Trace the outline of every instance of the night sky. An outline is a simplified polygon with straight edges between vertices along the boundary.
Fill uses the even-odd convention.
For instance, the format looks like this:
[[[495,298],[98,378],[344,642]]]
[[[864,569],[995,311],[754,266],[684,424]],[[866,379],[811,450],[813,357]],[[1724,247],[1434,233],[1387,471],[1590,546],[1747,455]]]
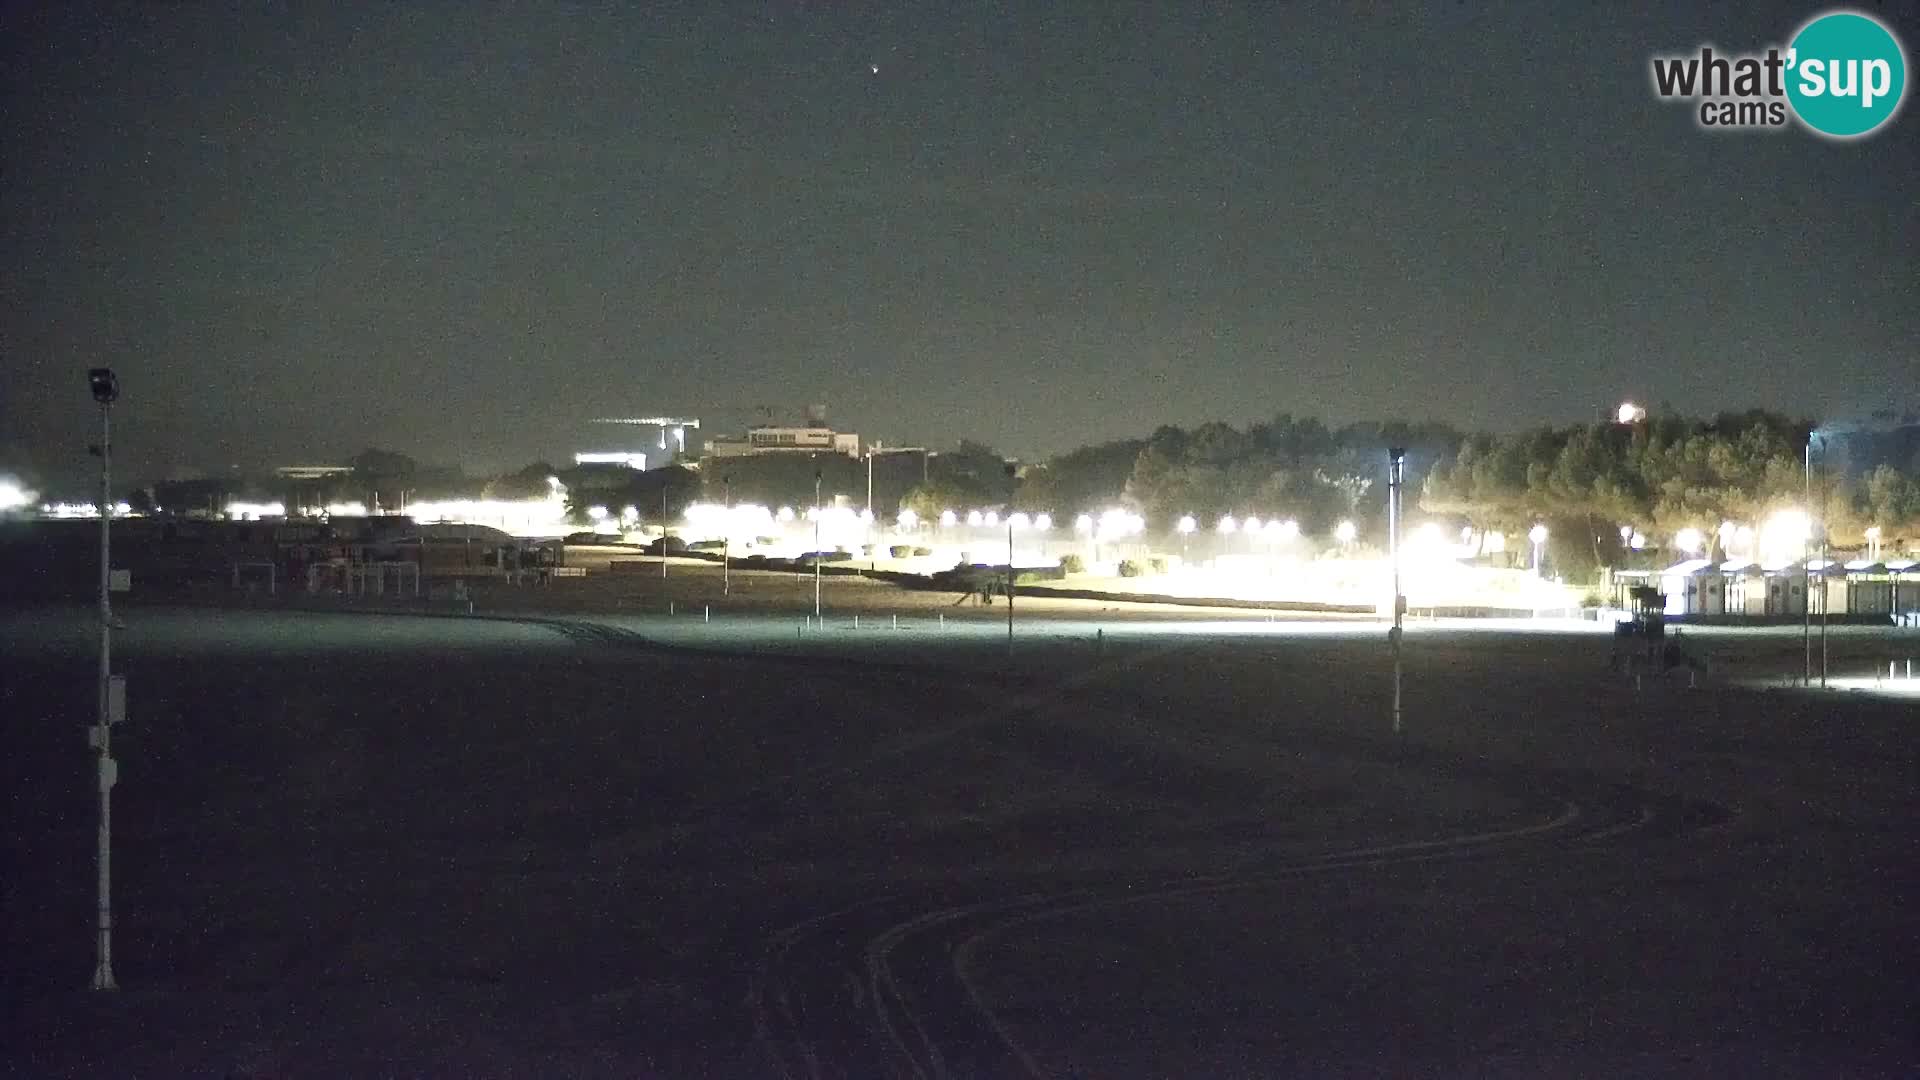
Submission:
[[[206,468],[339,460],[371,444],[481,471],[622,443],[588,416],[676,412],[724,429],[824,401],[836,423],[891,442],[941,445],[967,435],[1028,458],[1171,424],[1303,412],[1336,421],[1404,415],[1497,429],[1587,419],[1624,396],[1697,413],[1759,404],[1821,419],[1920,400],[1920,218],[1914,107],[1867,141],[1830,143],[1802,131],[1709,134],[1649,89],[1649,55],[1780,43],[1819,6],[1719,5],[1622,15],[1612,4],[1426,5],[1389,14],[1336,5],[760,5],[719,13],[719,5],[90,5],[8,5],[0,23],[5,82],[0,285],[0,471],[27,470],[49,485],[85,475],[93,417],[83,369],[108,363],[122,374],[121,467],[144,480]],[[1920,20],[1912,6],[1870,4],[1915,54]]]

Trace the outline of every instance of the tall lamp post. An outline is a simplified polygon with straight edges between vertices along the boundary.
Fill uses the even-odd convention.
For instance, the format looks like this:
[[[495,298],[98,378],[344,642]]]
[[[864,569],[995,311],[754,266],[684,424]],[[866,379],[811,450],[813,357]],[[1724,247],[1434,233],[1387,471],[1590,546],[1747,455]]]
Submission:
[[[661,507],[662,523],[662,536],[660,542],[661,550],[660,557],[661,577],[664,582],[668,575],[668,564],[667,560],[668,548],[667,540],[669,527],[668,506],[668,488],[665,474],[662,473]],[[662,435],[664,440],[665,432],[663,428]]]
[[[1401,448],[1389,448],[1389,540],[1392,568],[1392,628],[1389,632],[1393,662],[1392,729],[1396,735],[1402,731],[1402,652],[1404,600],[1401,587],[1399,539],[1405,450]],[[1340,529],[1350,533],[1351,524],[1343,522]]]
[[[1541,576],[1542,566],[1542,550],[1549,534],[1547,527],[1543,524],[1536,524],[1530,530],[1528,535],[1532,545],[1532,569],[1536,577]]]
[[[1007,603],[1007,643],[1009,665],[1012,661],[1014,625],[1014,598],[1016,590],[1016,576],[1014,552],[1014,535],[1017,527],[1025,526],[1027,519],[1024,513],[1009,512],[1007,516],[1008,557],[1006,587]],[[1007,463],[1004,468],[1011,496],[1018,471],[1013,463]]]
[[[1812,557],[1813,519],[1811,480],[1811,456],[1814,440],[1820,436],[1816,429],[1809,432],[1803,455],[1803,502],[1807,517],[1807,525],[1803,537],[1803,648],[1804,654],[1803,687],[1811,686],[1813,669],[1812,619],[1813,605]],[[1824,643],[1824,622],[1823,618],[1823,647]]]
[[[730,544],[733,527],[730,490],[731,479],[730,475],[723,475],[723,513],[722,517],[723,537],[723,596],[730,596]]]
[[[90,369],[89,382],[94,399],[100,405],[101,433],[98,451],[101,461],[100,492],[100,553],[99,598],[100,638],[97,696],[97,721],[90,738],[97,753],[97,780],[99,807],[97,842],[96,964],[90,987],[96,991],[117,990],[111,962],[112,926],[111,889],[111,789],[117,781],[117,763],[111,756],[110,730],[118,711],[124,708],[124,694],[116,695],[111,668],[111,602],[110,523],[114,505],[111,492],[110,453],[110,410],[118,395],[117,378],[110,368]]]
[[[820,508],[822,471],[816,468],[813,514],[814,533],[812,559],[814,566],[814,614],[817,620],[821,614],[821,595]]]

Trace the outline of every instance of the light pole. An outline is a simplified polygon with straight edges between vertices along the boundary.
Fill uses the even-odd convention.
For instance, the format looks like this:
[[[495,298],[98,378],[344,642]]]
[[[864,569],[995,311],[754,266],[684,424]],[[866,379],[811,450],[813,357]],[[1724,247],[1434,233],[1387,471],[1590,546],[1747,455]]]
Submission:
[[[1803,640],[1804,656],[1803,687],[1812,685],[1812,645],[1811,628],[1812,606],[1811,551],[1812,530],[1811,517],[1812,508],[1811,495],[1811,452],[1815,433],[1810,431],[1803,455],[1803,500],[1808,516],[1808,524],[1803,536]]]
[[[723,475],[723,513],[722,517],[723,533],[723,596],[730,596],[730,543],[733,526],[731,511],[730,485],[731,481],[730,475]]]
[[[1188,547],[1190,535],[1197,529],[1196,519],[1190,515],[1180,517],[1176,525],[1176,530],[1180,537],[1182,548],[1182,560],[1184,564],[1188,559]]]
[[[1014,603],[1016,576],[1014,553],[1014,535],[1016,527],[1025,525],[1026,514],[1010,511],[1007,516],[1008,556],[1006,589],[1007,601],[1007,642],[1009,670],[1013,656],[1014,628]],[[1016,466],[1008,462],[1004,467],[1010,493],[1017,478]]]
[[[812,559],[814,566],[814,614],[817,621],[821,614],[821,593],[820,508],[822,473],[816,468],[813,514],[814,533]]]
[[[1390,642],[1394,665],[1392,715],[1392,730],[1396,735],[1402,731],[1402,648],[1403,630],[1402,619],[1404,608],[1401,586],[1399,548],[1399,536],[1405,450],[1400,448],[1389,448],[1389,540],[1392,568],[1392,627],[1390,631]],[[1352,523],[1343,522],[1340,529],[1351,537]]]
[[[1529,532],[1529,538],[1532,543],[1533,571],[1536,577],[1541,576],[1542,564],[1542,548],[1549,535],[1547,527],[1543,524],[1535,524]]]
[[[111,789],[117,781],[117,762],[111,757],[110,730],[115,719],[114,682],[111,672],[111,613],[110,524],[113,507],[110,466],[110,409],[118,394],[117,378],[109,368],[90,369],[89,380],[94,399],[100,405],[101,435],[98,451],[101,461],[100,496],[101,522],[99,592],[100,640],[98,676],[97,724],[91,735],[97,754],[97,782],[99,802],[97,841],[96,966],[90,983],[93,990],[117,990],[111,962],[112,926],[111,889]]]
[[[660,542],[661,550],[660,557],[661,577],[664,582],[668,575],[668,564],[667,560],[668,548],[667,540],[669,523],[668,512],[668,489],[666,477],[663,472],[662,477],[661,506],[662,522],[662,536]],[[662,432],[663,441],[665,436],[665,428]]]

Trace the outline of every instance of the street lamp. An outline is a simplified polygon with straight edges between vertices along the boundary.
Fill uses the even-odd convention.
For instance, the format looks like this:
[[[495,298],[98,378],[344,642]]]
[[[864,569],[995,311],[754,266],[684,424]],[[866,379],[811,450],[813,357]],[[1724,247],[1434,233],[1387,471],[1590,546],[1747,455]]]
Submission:
[[[1689,527],[1680,530],[1675,536],[1675,545],[1681,552],[1691,555],[1697,555],[1703,550],[1705,542],[1705,535],[1700,529]]]
[[[814,571],[814,614],[817,621],[821,614],[821,592],[820,511],[822,472],[816,468],[815,477],[814,505],[812,514],[814,531],[812,558]]]
[[[111,675],[112,588],[110,524],[115,504],[111,494],[110,410],[119,393],[116,374],[109,368],[94,368],[88,374],[92,397],[100,405],[101,435],[97,451],[101,461],[100,492],[100,557],[99,590],[100,641],[97,694],[97,723],[90,736],[96,752],[99,815],[97,841],[96,965],[91,984],[93,990],[117,990],[111,962],[112,921],[110,860],[111,846],[111,812],[110,791],[117,781],[117,762],[111,757],[110,730],[124,706],[124,686]]]
[[[1392,627],[1389,634],[1394,665],[1392,715],[1392,730],[1397,735],[1402,731],[1402,651],[1404,602],[1401,583],[1399,530],[1400,530],[1405,449],[1389,448],[1389,493],[1388,505],[1389,543],[1392,567]],[[1355,534],[1352,522],[1342,521],[1337,529],[1343,543],[1350,542]]]
[[[1542,549],[1549,535],[1547,527],[1543,524],[1535,524],[1530,530],[1528,535],[1532,545],[1532,569],[1536,576],[1540,576],[1542,560]]]
[[[724,512],[722,516],[723,538],[723,596],[730,596],[730,549],[731,535],[734,530],[734,523],[731,507],[730,485],[732,480],[729,474],[722,477],[723,489],[723,506]]]
[[[1878,562],[1880,558],[1880,547],[1882,531],[1878,525],[1868,527],[1863,534],[1868,544],[1868,550],[1867,557],[1870,562]]]
[[[1187,560],[1189,536],[1197,530],[1197,522],[1192,515],[1184,515],[1176,522],[1176,531],[1181,538],[1183,563]]]
[[[1357,538],[1357,529],[1351,521],[1341,521],[1335,531],[1336,540],[1343,545],[1351,544]]]

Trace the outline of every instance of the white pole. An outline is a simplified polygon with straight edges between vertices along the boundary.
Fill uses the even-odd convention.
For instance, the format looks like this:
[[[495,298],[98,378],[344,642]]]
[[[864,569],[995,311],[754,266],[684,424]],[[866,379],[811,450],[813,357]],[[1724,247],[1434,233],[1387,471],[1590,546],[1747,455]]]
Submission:
[[[1404,460],[1404,450],[1390,448],[1389,523],[1389,536],[1392,565],[1392,601],[1393,626],[1390,633],[1394,666],[1393,677],[1392,729],[1397,735],[1402,729],[1402,605],[1399,547],[1399,533]]]
[[[819,617],[821,610],[820,496],[821,486],[821,474],[816,470],[816,485],[814,505],[814,536],[813,549],[814,577],[814,616]]]
[[[117,990],[111,962],[112,924],[111,893],[111,814],[110,791],[117,778],[117,766],[111,755],[110,739],[111,633],[112,628],[110,550],[110,520],[113,507],[110,476],[110,402],[101,402],[101,479],[100,483],[101,549],[99,592],[100,641],[98,678],[97,777],[99,808],[96,861],[97,865],[97,958],[91,984],[93,990]]]

